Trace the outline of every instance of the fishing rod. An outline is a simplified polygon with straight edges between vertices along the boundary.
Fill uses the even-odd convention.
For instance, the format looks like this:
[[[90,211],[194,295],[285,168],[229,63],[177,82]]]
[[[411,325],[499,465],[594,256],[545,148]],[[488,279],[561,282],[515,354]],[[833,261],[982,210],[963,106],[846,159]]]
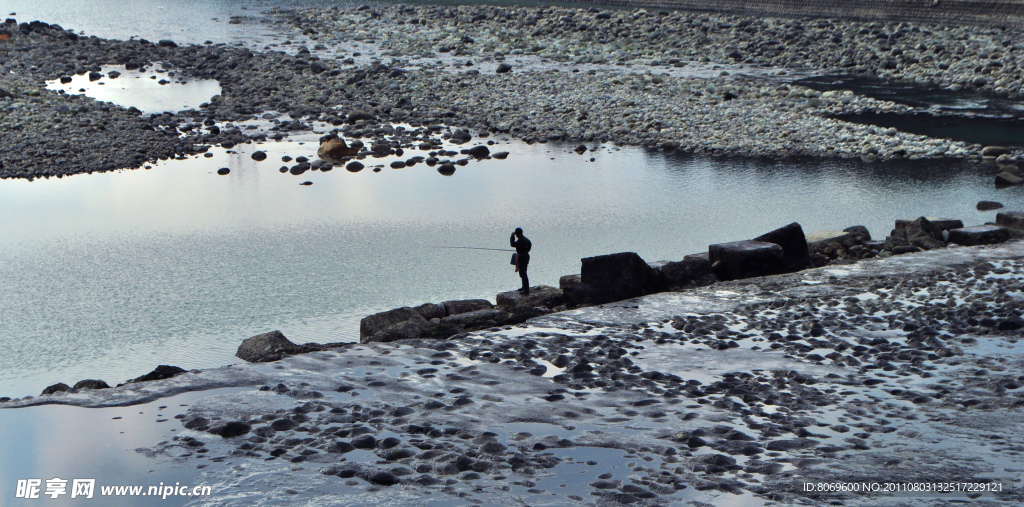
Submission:
[[[510,252],[514,252],[517,250],[509,249],[490,248],[476,247],[454,246],[431,246],[430,248],[455,249],[465,249],[480,250],[497,251]]]

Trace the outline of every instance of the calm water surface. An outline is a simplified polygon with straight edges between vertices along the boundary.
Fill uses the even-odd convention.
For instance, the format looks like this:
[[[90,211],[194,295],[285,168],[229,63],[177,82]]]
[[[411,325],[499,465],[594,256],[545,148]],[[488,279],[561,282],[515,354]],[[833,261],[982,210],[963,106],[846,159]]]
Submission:
[[[1022,199],[1020,189],[995,191],[988,173],[978,166],[880,165],[834,161],[804,163],[674,156],[606,147],[582,157],[571,152],[571,145],[509,143],[491,147],[511,151],[510,159],[472,162],[449,178],[422,164],[401,170],[312,172],[299,176],[278,173],[282,154],[313,156],[316,144],[314,135],[306,145],[295,141],[214,150],[214,157],[165,162],[151,169],[32,181],[0,180],[0,325],[0,381],[4,395],[36,394],[48,384],[100,377],[113,384],[147,372],[160,363],[198,369],[230,363],[240,340],[276,328],[295,342],[358,340],[358,321],[367,314],[398,306],[457,298],[487,297],[518,286],[503,252],[440,249],[436,246],[506,247],[509,230],[522,226],[534,243],[531,281],[555,285],[560,275],[578,272],[582,256],[634,250],[647,260],[679,259],[686,254],[705,250],[708,243],[745,239],[796,220],[809,232],[864,224],[878,237],[887,234],[895,217],[955,216],[976,224],[995,217],[973,209],[978,200],[999,200],[1011,206]],[[271,156],[260,164],[248,157],[257,148]],[[226,177],[215,174],[219,167],[232,168]]]
[[[441,246],[505,247],[510,230],[522,226],[534,243],[531,281],[555,285],[560,275],[578,272],[580,257],[633,250],[649,261],[679,259],[712,243],[745,239],[796,220],[809,232],[863,224],[878,238],[888,233],[894,219],[921,215],[960,217],[968,224],[992,220],[995,214],[975,211],[978,200],[999,200],[1011,208],[1021,206],[1022,189],[995,190],[989,170],[973,165],[916,164],[876,165],[838,161],[797,162],[674,156],[606,147],[579,157],[571,145],[506,143],[491,149],[511,151],[509,160],[473,162],[448,178],[422,164],[403,170],[311,172],[298,177],[279,173],[280,156],[314,156],[316,135],[290,141],[212,150],[214,157],[165,162],[150,169],[36,181],[0,180],[0,368],[0,396],[36,395],[47,385],[95,377],[114,383],[146,373],[160,363],[198,369],[230,363],[241,339],[277,328],[295,342],[357,340],[359,320],[368,314],[398,306],[458,298],[490,297],[519,286],[505,253],[435,248]],[[85,1],[13,0],[3,6],[22,21],[41,19],[106,37],[172,38],[181,42],[249,42],[260,41],[266,28],[256,23],[228,24],[229,16],[254,14],[272,5],[300,5],[295,2],[89,0]],[[135,104],[145,111],[175,107],[182,99],[173,93],[188,88],[203,102],[217,90],[197,82],[159,86],[168,105]],[[108,94],[129,81],[127,76],[107,82]],[[271,155],[260,164],[248,157],[257,148]],[[228,176],[215,175],[221,166],[232,169]]]

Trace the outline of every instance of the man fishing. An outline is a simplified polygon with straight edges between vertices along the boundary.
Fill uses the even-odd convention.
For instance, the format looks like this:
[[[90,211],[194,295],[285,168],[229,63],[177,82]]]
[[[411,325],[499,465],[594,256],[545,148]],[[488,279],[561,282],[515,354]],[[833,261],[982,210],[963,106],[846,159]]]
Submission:
[[[529,253],[532,246],[532,242],[524,236],[522,228],[516,228],[510,237],[510,246],[516,249],[515,261],[514,263],[522,280],[522,288],[518,291],[524,295],[529,295],[529,282],[527,270],[530,258]]]

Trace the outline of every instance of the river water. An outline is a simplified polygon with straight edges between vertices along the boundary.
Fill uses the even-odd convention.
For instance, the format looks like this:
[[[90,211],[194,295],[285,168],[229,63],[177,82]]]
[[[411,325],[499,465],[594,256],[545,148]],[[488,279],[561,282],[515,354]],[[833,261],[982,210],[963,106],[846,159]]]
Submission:
[[[166,162],[145,169],[35,181],[0,180],[0,348],[0,396],[34,395],[49,384],[97,377],[113,384],[147,372],[160,363],[200,369],[230,363],[241,339],[277,328],[295,342],[357,341],[359,320],[367,314],[399,306],[459,298],[492,297],[519,285],[506,253],[436,248],[446,246],[504,248],[509,231],[520,226],[534,242],[531,282],[556,285],[560,275],[578,273],[580,257],[631,250],[648,260],[676,260],[716,242],[743,240],[796,220],[809,232],[865,224],[877,238],[887,235],[894,219],[924,215],[960,218],[970,225],[992,220],[995,212],[976,212],[977,200],[1021,203],[1021,189],[995,190],[990,172],[978,165],[928,162],[871,165],[856,161],[784,161],[681,156],[604,145],[580,157],[567,144],[527,144],[499,139],[492,151],[509,150],[509,159],[473,162],[447,177],[422,164],[402,170],[312,172],[298,177],[278,172],[281,156],[314,155],[317,136],[211,151],[213,156]],[[169,38],[184,42],[255,40],[263,29],[257,24],[227,25],[230,16],[256,12],[272,3],[252,2],[59,2],[15,0],[4,5],[22,21],[39,18],[102,36]],[[257,164],[248,155],[257,148],[268,152],[269,160]],[[232,170],[226,177],[215,174],[223,166]]]

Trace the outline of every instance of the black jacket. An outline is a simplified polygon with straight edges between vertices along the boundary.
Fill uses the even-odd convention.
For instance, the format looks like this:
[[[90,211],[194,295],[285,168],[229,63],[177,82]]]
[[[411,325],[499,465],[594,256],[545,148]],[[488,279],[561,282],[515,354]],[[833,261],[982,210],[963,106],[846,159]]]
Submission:
[[[514,233],[510,238],[510,246],[516,249],[518,255],[520,260],[520,264],[524,264],[529,261],[529,253],[532,247],[532,243],[528,238],[524,236],[520,239],[517,240]]]

